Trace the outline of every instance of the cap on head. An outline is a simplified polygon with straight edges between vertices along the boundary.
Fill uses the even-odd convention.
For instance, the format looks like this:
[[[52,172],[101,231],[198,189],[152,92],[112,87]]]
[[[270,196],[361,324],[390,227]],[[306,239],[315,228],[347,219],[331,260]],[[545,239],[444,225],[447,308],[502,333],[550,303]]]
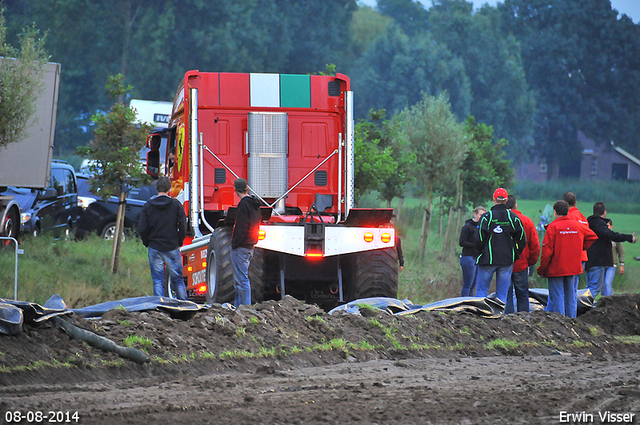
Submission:
[[[241,192],[242,193],[247,192],[248,187],[247,182],[245,179],[241,178],[234,180],[234,187],[237,192]]]
[[[498,188],[494,191],[493,198],[494,200],[505,201],[508,199],[508,194],[505,188]]]

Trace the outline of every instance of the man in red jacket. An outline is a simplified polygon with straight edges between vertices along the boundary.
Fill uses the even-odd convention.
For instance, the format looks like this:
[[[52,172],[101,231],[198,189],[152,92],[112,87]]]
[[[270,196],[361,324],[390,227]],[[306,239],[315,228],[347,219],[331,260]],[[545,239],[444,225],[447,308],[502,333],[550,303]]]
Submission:
[[[539,275],[548,278],[549,300],[546,311],[558,312],[566,316],[575,318],[577,314],[577,290],[574,284],[575,276],[581,274],[583,270],[581,259],[582,251],[590,247],[597,239],[596,234],[588,228],[567,216],[569,207],[565,201],[557,201],[554,205],[555,220],[549,224],[543,240],[541,261],[537,270]]]
[[[568,203],[569,208],[568,217],[577,221],[584,226],[589,227],[588,219],[578,210],[577,205],[577,199],[576,195],[572,192],[568,191],[563,194],[563,200]],[[587,251],[583,249],[581,257],[582,265],[583,269],[585,269],[585,265],[588,259]],[[576,275],[574,279],[574,283],[577,291],[579,280],[580,275]]]
[[[508,195],[506,206],[520,218],[526,237],[527,242],[520,256],[514,263],[511,279],[511,283],[509,287],[505,309],[505,314],[513,313],[515,311],[513,299],[513,295],[514,289],[516,294],[518,312],[529,312],[528,275],[528,268],[536,264],[538,260],[540,249],[538,235],[533,221],[518,210],[516,199],[514,195]]]

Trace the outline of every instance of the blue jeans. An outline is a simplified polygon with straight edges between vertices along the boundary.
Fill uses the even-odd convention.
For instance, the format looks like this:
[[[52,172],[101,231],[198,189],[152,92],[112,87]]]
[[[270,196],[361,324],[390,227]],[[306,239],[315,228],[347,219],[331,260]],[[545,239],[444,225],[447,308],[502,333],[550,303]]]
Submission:
[[[606,267],[604,266],[599,266],[593,267],[587,270],[587,289],[589,289],[592,295],[594,300],[597,296],[602,291],[604,287]]]
[[[164,273],[165,265],[168,270],[171,286],[178,299],[183,300],[187,299],[186,289],[183,278],[182,259],[181,254],[179,249],[166,252],[159,251],[149,247],[148,250],[148,255],[153,285],[154,296],[165,296],[164,291]]]
[[[529,297],[528,292],[529,288],[528,283],[528,270],[526,269],[519,272],[512,272],[511,279],[511,283],[508,290],[507,298],[505,308],[505,314],[509,314],[515,312],[514,305],[513,294],[515,288],[515,294],[517,302],[517,312],[529,312]]]
[[[612,295],[612,284],[615,276],[616,268],[617,267],[606,267],[605,274],[604,286],[602,289],[602,295],[604,296],[608,296]]]
[[[575,285],[575,279],[573,275],[569,276],[549,277],[548,281],[549,299],[545,311],[556,312],[572,318],[577,317],[577,288]]]
[[[238,307],[241,305],[251,305],[251,288],[248,276],[248,270],[253,254],[253,249],[244,248],[240,247],[231,251],[231,258],[234,271],[236,296],[235,294],[234,306]]]
[[[481,265],[478,267],[477,278],[477,297],[487,297],[490,287],[493,274],[496,273],[496,295],[501,301],[506,303],[508,289],[511,281],[511,277],[513,266],[513,264],[506,266],[487,266]]]
[[[462,297],[474,297],[476,292],[476,283],[478,266],[476,264],[476,258],[471,256],[460,256],[460,265],[462,269],[463,280],[463,284],[461,294]]]

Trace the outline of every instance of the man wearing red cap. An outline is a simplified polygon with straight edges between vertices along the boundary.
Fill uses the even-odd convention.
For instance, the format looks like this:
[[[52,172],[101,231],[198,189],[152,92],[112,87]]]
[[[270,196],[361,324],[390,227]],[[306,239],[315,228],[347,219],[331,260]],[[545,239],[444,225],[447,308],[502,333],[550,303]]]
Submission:
[[[513,265],[526,245],[526,238],[522,223],[519,217],[505,206],[509,195],[504,188],[497,188],[493,194],[494,206],[481,217],[479,227],[482,252],[478,258],[477,297],[487,297],[493,275],[496,274],[496,297],[506,303],[508,289],[510,285]]]

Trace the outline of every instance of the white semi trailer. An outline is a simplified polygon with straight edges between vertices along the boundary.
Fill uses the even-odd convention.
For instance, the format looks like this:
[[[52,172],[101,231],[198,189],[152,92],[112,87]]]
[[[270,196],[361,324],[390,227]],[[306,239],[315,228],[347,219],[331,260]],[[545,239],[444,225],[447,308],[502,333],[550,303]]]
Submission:
[[[44,90],[40,93],[35,114],[29,119],[25,138],[0,149],[0,236],[17,237],[20,231],[21,213],[18,203],[9,195],[1,195],[9,187],[40,189],[48,187],[53,149],[60,75],[60,63],[47,63],[43,75]],[[0,67],[3,60],[14,60],[0,58]]]

